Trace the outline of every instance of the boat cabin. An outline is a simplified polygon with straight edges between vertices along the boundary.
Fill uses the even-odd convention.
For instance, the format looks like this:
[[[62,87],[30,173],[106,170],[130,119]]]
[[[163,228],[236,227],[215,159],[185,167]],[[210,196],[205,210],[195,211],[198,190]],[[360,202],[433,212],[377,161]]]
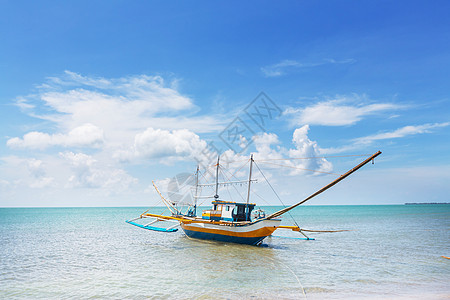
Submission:
[[[225,221],[231,221],[235,222],[244,221],[251,221],[251,213],[255,206],[255,204],[238,203],[229,201],[214,200],[216,201],[212,201],[213,209],[209,210],[204,210],[202,213],[202,219],[218,221],[224,220]]]

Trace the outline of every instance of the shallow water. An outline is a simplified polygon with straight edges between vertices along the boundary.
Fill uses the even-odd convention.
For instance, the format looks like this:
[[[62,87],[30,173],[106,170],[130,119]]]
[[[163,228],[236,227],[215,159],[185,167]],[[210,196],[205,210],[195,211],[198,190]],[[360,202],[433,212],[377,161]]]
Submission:
[[[171,299],[301,299],[306,297],[312,299],[383,298],[450,299],[450,261],[440,256],[450,256],[450,205],[394,205],[390,206],[306,206],[295,209],[291,215],[303,229],[350,229],[351,231],[336,233],[310,233],[314,241],[298,240],[299,234],[291,231],[277,230],[274,237],[268,237],[260,247],[188,239],[180,230],[174,233],[163,233],[145,230],[128,224],[124,221],[138,216],[145,208],[54,208],[0,209],[0,298],[121,298],[140,299],[144,298]],[[278,207],[265,207],[267,212],[275,211]],[[284,223],[289,224],[291,217],[286,214]],[[162,208],[153,208],[152,212],[160,212]]]

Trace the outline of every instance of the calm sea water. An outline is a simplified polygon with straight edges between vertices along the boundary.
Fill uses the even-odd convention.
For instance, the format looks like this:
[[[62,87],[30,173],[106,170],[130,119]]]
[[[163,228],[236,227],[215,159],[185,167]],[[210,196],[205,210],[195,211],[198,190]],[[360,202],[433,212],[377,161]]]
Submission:
[[[180,231],[168,234],[139,229],[124,222],[144,212],[145,208],[56,208],[0,209],[0,299],[44,298],[49,299],[88,298],[140,299],[145,298],[168,299],[320,299],[361,298],[450,299],[450,261],[440,256],[450,256],[450,205],[396,205],[392,206],[306,206],[295,209],[292,214],[302,228],[309,229],[350,229],[351,231],[336,233],[312,233],[313,241],[298,240],[299,234],[291,231],[277,230],[274,237],[267,238],[261,247],[219,243],[189,239]],[[277,207],[266,207],[266,212],[275,211]],[[154,208],[153,212],[160,212],[162,208]],[[285,216],[286,224],[291,219]]]

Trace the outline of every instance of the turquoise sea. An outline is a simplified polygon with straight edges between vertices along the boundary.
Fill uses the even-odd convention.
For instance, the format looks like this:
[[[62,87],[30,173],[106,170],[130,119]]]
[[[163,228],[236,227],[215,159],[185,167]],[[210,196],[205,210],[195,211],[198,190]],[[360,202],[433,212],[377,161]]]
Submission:
[[[319,230],[346,229],[351,231],[336,233],[310,233],[315,240],[308,241],[296,239],[298,233],[279,229],[259,247],[188,239],[180,230],[174,233],[163,233],[145,230],[128,224],[124,221],[136,217],[148,208],[0,208],[0,299],[95,299],[101,298],[124,299],[357,299],[365,298],[384,299],[450,299],[450,260],[441,256],[450,256],[450,205],[437,205],[343,206],[306,206],[295,209],[291,214],[302,228]],[[267,212],[275,211],[279,207],[264,207]],[[284,219],[287,225],[292,218],[287,214]],[[152,212],[161,212],[163,208],[151,208]]]

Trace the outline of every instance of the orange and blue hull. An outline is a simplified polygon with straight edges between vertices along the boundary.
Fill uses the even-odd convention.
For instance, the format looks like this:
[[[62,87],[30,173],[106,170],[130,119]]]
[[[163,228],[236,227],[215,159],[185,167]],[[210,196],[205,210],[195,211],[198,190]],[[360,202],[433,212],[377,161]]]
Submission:
[[[279,227],[281,219],[272,219],[270,220],[263,220],[251,224],[238,226],[236,225],[228,225],[208,223],[185,223],[181,222],[181,226],[183,230],[188,237],[202,239],[234,243],[253,245],[257,245],[262,242],[262,240],[273,233]]]

